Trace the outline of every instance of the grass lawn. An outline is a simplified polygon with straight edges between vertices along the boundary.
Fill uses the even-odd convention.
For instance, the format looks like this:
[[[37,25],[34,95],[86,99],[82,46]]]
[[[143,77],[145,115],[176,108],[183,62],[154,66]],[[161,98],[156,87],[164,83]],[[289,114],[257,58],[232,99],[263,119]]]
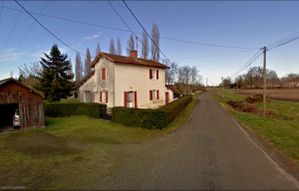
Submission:
[[[299,168],[299,102],[272,100],[267,101],[267,111],[269,111],[273,114],[264,118],[258,114],[246,113],[234,110],[231,106],[226,103],[227,101],[232,100],[237,101],[244,100],[246,96],[236,94],[233,90],[224,90],[224,99],[222,100],[220,96],[220,89],[212,89],[211,92],[213,92],[215,99],[219,101],[222,106],[228,111],[246,128],[252,131],[256,134],[261,138],[265,140],[271,145],[286,156]],[[262,111],[262,102],[258,102],[254,105]]]
[[[122,163],[123,155],[119,148],[126,144],[138,143],[165,135],[175,130],[183,124],[188,118],[192,112],[197,101],[194,99],[171,124],[166,128],[162,130],[151,130],[135,127],[128,127],[108,121],[81,116],[76,116],[65,118],[46,118],[47,127],[42,129],[28,129],[13,133],[0,135],[0,148],[1,152],[0,161],[0,187],[15,186],[24,186],[29,189],[40,189],[44,188],[51,189],[96,189],[102,177],[107,176]]]

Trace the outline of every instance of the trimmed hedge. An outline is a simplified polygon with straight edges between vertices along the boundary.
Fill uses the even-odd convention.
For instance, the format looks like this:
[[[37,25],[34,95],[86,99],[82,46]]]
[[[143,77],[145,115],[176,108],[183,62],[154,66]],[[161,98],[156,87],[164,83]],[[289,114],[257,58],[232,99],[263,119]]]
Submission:
[[[63,117],[75,115],[86,115],[95,118],[102,118],[106,117],[106,109],[107,111],[106,105],[95,103],[45,103],[44,106],[45,111],[45,115],[51,117]]]
[[[192,96],[185,96],[168,104],[158,109],[140,109],[120,107],[116,107],[112,108],[112,121],[119,123],[121,123],[128,126],[134,126],[141,127],[149,129],[161,129],[165,127],[175,119],[178,115],[192,100]]]

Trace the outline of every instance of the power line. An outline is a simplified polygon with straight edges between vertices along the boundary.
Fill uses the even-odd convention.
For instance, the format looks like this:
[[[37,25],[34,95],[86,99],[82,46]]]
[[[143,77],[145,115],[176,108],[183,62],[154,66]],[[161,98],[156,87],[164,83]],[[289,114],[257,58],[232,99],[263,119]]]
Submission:
[[[297,33],[290,35],[289,36],[278,41],[268,46],[269,47],[268,50],[271,50],[287,44],[299,39],[299,34],[297,31]]]
[[[114,7],[111,3],[112,2],[108,1],[107,2],[110,6],[112,9],[116,14],[122,22],[128,29],[128,30],[136,36],[138,36],[136,34],[125,21],[119,13]]]
[[[152,42],[153,44],[166,59],[169,63],[170,61],[164,53],[160,48],[155,42],[149,34],[145,28],[138,19],[134,13],[127,4],[124,0],[122,0],[122,1],[126,7],[132,15],[137,22],[141,27],[148,37]]]
[[[35,22],[33,22],[22,38],[19,42],[16,48],[17,49],[19,48],[28,35],[29,35],[35,24]],[[45,5],[42,9],[39,14],[39,17],[36,19],[39,19],[41,15],[44,11],[48,5],[49,4],[49,0],[48,0]]]
[[[104,28],[106,29],[119,31],[126,32],[130,32],[129,30],[113,27],[102,25],[90,23],[83,21],[73,19],[62,17],[54,16],[45,14],[41,14],[41,16],[54,19],[70,22],[80,24],[96,27],[100,28]],[[3,8],[8,9],[14,11],[18,11],[18,12],[22,11],[23,13],[23,10],[13,8],[5,6],[3,6]],[[32,11],[27,11],[33,15],[38,15],[40,14]]]
[[[262,55],[262,51],[261,50],[263,49],[259,49],[255,55],[248,61],[242,66],[234,73],[233,73],[231,77],[232,79],[238,75],[240,73],[246,69],[251,65]]]
[[[4,5],[4,0],[2,1],[2,5],[0,15],[0,22],[1,20],[2,16],[4,9],[3,11]]]
[[[209,43],[199,42],[193,41],[183,40],[173,39],[175,38],[163,37],[161,35],[161,38],[172,41],[184,43],[196,45],[207,46],[215,47],[224,48],[237,49],[241,49],[252,50],[257,48],[243,47],[234,46],[222,45]]]
[[[7,47],[11,37],[14,31],[20,17],[21,13],[22,12],[19,12],[16,18],[12,28],[11,29],[9,33],[9,35],[6,41],[2,50],[2,52],[6,52],[5,51]],[[25,1],[24,4],[26,3]]]
[[[86,25],[94,27],[100,28],[117,31],[126,32],[132,33],[132,31],[130,29],[128,30],[120,28],[103,25],[96,24],[78,20],[62,17],[54,16],[45,14],[41,14],[41,15],[38,13],[30,11],[27,12],[29,12],[33,15],[38,15],[49,18],[65,21],[74,23]],[[238,49],[255,49],[257,48],[247,47],[231,46],[227,45],[217,44],[212,43],[200,42],[193,41],[181,39],[177,39],[164,36],[160,36],[161,39],[169,40],[170,41],[188,44],[203,46],[217,47],[221,48]],[[22,10],[9,7],[1,5],[3,6],[0,7],[14,11],[18,11],[18,12],[22,11]],[[137,35],[142,35],[142,33],[140,32],[133,32]]]
[[[79,54],[84,56],[85,55],[81,53],[70,46],[62,40],[48,29],[41,23],[29,12],[16,0],[15,1],[29,16],[33,19],[43,28],[49,33],[56,39],[67,47],[74,51],[75,52]]]
[[[186,57],[175,59],[178,60],[186,60],[193,59],[202,58],[206,58],[215,57],[228,55],[238,53],[253,51],[254,50],[240,50],[238,51],[227,52],[225,53],[214,54],[203,56],[198,56],[190,57]]]

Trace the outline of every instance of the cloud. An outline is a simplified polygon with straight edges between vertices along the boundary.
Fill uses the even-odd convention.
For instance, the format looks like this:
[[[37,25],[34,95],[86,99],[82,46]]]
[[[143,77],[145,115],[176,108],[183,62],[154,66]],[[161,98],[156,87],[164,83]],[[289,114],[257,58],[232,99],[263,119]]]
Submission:
[[[12,62],[21,60],[21,59],[24,54],[23,52],[18,52],[14,49],[8,49],[4,51],[5,52],[0,53],[0,60],[4,62]]]
[[[98,33],[95,34],[83,37],[84,40],[93,40],[99,38],[100,38],[100,34]]]

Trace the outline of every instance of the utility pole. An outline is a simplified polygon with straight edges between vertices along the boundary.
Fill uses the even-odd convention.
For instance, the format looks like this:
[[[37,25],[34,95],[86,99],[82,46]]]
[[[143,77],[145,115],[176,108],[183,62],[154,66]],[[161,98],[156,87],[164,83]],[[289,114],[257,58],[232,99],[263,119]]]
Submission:
[[[265,46],[263,49],[263,117],[267,116],[266,115],[266,53],[267,49]]]
[[[224,81],[223,77],[221,77],[222,82],[221,85],[222,87],[221,90],[222,88],[221,95],[222,100],[224,97],[224,88],[223,79]]]

